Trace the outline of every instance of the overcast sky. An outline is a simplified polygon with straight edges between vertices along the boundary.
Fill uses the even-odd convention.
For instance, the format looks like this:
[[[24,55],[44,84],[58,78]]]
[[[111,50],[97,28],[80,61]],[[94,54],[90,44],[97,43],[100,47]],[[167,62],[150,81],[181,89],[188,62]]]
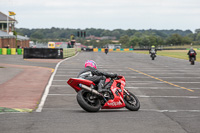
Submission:
[[[200,28],[200,0],[0,0],[0,11],[8,15],[8,11],[14,11],[16,14],[16,18],[19,23],[15,26],[18,28],[49,28],[53,27],[64,28],[79,28],[83,29],[88,28],[100,28],[113,30],[118,28],[123,29],[169,29],[193,30]]]

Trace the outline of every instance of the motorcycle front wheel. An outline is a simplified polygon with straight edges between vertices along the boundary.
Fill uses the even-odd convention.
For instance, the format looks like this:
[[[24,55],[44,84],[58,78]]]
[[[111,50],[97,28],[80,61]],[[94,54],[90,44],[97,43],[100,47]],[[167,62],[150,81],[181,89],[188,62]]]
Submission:
[[[130,95],[125,94],[124,98],[124,102],[126,106],[126,108],[132,111],[138,111],[140,108],[140,103],[138,99],[135,95],[130,92],[129,93]]]
[[[79,91],[77,95],[77,101],[78,103],[85,111],[90,112],[96,112],[100,110],[101,106],[100,98],[99,100],[97,97],[97,96],[88,91],[82,89],[82,90]]]

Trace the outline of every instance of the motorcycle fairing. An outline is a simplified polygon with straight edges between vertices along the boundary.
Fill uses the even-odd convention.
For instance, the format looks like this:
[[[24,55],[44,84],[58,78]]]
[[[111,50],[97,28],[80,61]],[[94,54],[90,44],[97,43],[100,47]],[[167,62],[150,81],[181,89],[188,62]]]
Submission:
[[[110,90],[111,90],[114,96],[114,99],[111,99],[106,102],[102,108],[103,109],[110,109],[121,108],[126,106],[123,99],[123,95],[124,91],[123,92],[125,85],[125,78],[123,77],[122,76],[120,80],[114,80],[114,81],[112,85]],[[121,83],[120,89],[118,86],[117,88],[117,83]]]

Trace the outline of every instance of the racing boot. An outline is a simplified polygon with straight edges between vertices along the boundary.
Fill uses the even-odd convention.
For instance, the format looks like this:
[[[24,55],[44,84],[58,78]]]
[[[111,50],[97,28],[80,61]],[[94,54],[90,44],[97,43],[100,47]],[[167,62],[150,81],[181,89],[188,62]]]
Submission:
[[[105,81],[106,80],[100,80],[100,81],[98,85],[98,90],[101,94],[104,90],[105,92],[105,87],[104,89],[105,85],[104,87]]]

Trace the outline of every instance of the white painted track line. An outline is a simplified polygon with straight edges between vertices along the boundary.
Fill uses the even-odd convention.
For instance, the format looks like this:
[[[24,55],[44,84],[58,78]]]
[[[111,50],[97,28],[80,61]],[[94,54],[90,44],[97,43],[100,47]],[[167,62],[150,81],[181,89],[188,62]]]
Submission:
[[[61,63],[72,58],[76,57],[79,53],[78,52],[75,56],[68,58],[65,59],[61,61],[57,64],[53,73],[54,74],[52,74],[47,86],[46,85],[45,91],[43,95],[39,105],[36,111],[37,112],[42,112],[42,108],[43,108],[45,102],[49,92],[49,88],[51,87],[53,79],[56,73],[58,68]]]

